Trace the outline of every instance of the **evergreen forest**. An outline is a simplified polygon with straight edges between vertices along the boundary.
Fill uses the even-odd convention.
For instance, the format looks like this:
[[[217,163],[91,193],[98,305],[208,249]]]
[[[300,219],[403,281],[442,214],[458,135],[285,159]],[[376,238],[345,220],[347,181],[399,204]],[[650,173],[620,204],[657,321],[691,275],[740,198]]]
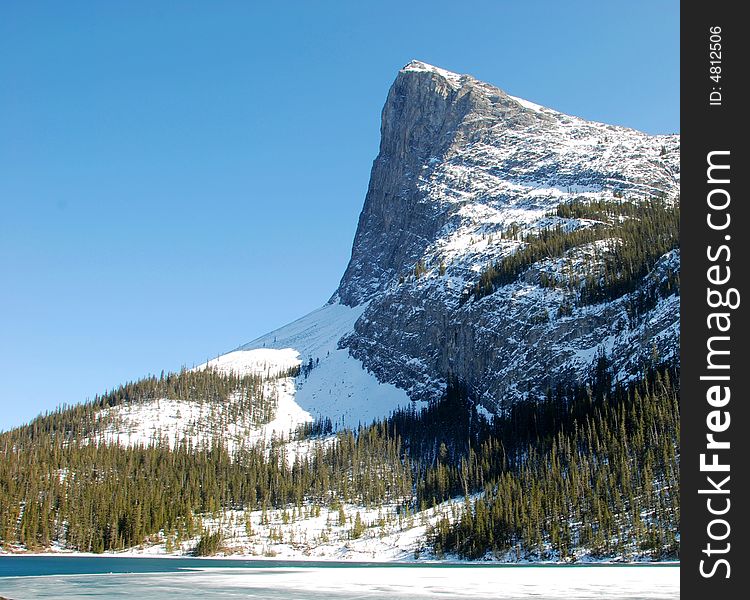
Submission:
[[[230,452],[219,439],[195,448],[188,439],[172,445],[163,441],[130,447],[109,443],[97,435],[98,415],[106,407],[173,394],[194,402],[225,403],[231,394],[242,399],[238,404],[262,421],[273,412],[263,395],[262,377],[240,377],[208,370],[151,377],[126,385],[82,405],[62,408],[0,436],[0,543],[39,551],[56,542],[79,551],[101,552],[126,549],[153,540],[166,531],[182,540],[201,536],[194,553],[209,554],[220,548],[220,535],[201,530],[200,516],[227,509],[258,510],[351,503],[371,507],[394,501],[413,514],[452,498],[462,498],[461,507],[429,529],[423,548],[435,556],[569,559],[577,548],[590,548],[595,556],[614,556],[640,551],[656,558],[677,556],[679,548],[679,376],[674,367],[652,364],[636,381],[614,384],[608,358],[602,353],[589,381],[557,386],[542,399],[528,398],[490,420],[480,415],[462,382],[451,381],[445,393],[424,408],[398,411],[386,419],[352,430],[333,432],[329,421],[299,429],[295,436],[312,442],[312,451],[289,461],[284,443],[243,445]]]
[[[664,254],[679,247],[680,200],[668,201],[658,196],[638,202],[623,200],[573,201],[559,205],[549,217],[557,217],[559,222],[554,226],[526,235],[517,251],[487,266],[480,274],[479,280],[471,290],[469,297],[478,299],[491,294],[499,288],[518,280],[533,264],[543,261],[568,257],[567,269],[555,269],[553,273],[541,269],[537,277],[540,286],[561,288],[573,296],[575,305],[585,306],[619,298],[635,290]],[[669,274],[659,293],[662,297],[679,292],[679,275],[675,272]],[[587,249],[587,253],[576,254],[576,250]],[[574,267],[575,260],[584,264]],[[514,239],[520,234],[512,233]]]

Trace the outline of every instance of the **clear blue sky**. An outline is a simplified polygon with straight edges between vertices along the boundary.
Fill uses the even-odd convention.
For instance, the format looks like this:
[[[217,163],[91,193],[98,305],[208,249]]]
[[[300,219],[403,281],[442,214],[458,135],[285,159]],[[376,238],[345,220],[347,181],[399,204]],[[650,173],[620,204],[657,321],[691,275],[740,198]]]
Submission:
[[[202,362],[304,314],[326,302],[344,270],[378,146],[380,109],[398,69],[414,58],[488,81],[515,95],[576,115],[657,133],[679,131],[679,3],[656,1],[393,2],[96,2],[0,2],[0,430],[17,425],[61,403],[76,403],[133,378]]]

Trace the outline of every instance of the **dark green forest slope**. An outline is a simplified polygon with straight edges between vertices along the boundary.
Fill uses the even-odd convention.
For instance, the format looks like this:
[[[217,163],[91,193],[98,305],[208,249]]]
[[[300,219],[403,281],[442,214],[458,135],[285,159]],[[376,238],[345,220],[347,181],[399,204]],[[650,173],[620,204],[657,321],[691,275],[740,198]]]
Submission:
[[[599,557],[638,553],[659,557],[678,555],[679,491],[679,426],[677,372],[664,366],[647,368],[639,382],[613,386],[607,358],[603,354],[588,383],[550,390],[545,400],[521,402],[490,422],[478,414],[460,382],[452,382],[445,394],[420,411],[401,411],[378,423],[336,433],[334,443],[314,445],[314,451],[289,463],[283,443],[242,447],[231,454],[217,441],[210,447],[192,448],[189,442],[127,448],[96,440],[96,412],[103,407],[165,394],[222,403],[231,391],[246,390],[249,409],[264,415],[261,395],[252,396],[260,381],[207,371],[169,375],[133,383],[84,405],[60,410],[0,436],[0,539],[5,547],[19,544],[29,549],[42,550],[55,541],[77,550],[97,552],[130,548],[165,530],[185,540],[200,533],[196,516],[225,509],[253,510],[347,502],[368,506],[397,501],[408,511],[425,510],[450,498],[464,497],[463,508],[431,528],[423,549],[440,557],[450,554],[468,558],[491,556],[565,559],[582,547]],[[299,437],[330,436],[330,423],[321,422],[298,432]]]

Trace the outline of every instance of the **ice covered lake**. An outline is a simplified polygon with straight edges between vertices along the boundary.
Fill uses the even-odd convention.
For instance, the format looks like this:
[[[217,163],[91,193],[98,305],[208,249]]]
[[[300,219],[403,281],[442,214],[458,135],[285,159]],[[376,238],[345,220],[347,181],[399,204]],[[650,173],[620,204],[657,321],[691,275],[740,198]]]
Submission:
[[[42,556],[0,556],[0,597],[16,600],[63,597],[68,599],[117,598],[181,599],[186,598],[244,598],[293,600],[386,598],[390,600],[452,598],[487,599],[544,598],[635,598],[679,598],[679,569],[677,565],[583,565],[567,566],[545,565],[358,563],[264,560]]]

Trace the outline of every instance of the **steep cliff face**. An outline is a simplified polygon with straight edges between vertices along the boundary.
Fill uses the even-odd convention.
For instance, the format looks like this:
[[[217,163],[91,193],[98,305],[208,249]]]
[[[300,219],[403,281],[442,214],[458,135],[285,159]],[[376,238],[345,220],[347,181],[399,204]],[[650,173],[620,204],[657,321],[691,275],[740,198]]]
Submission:
[[[367,300],[389,283],[392,278],[422,255],[428,243],[435,239],[443,222],[442,205],[424,201],[425,195],[420,185],[424,177],[469,135],[481,128],[481,124],[466,123],[467,116],[487,113],[487,97],[476,90],[475,81],[413,61],[400,72],[389,93],[382,115],[380,152],[374,163],[364,208],[361,214],[352,253],[352,257],[338,291],[343,304],[354,305]],[[499,102],[501,97],[495,94],[494,101]]]
[[[535,262],[519,279],[480,299],[467,296],[487,266],[523,248],[528,237],[557,226],[570,230],[594,226],[588,219],[565,219],[554,215],[555,207],[570,202],[644,202],[656,196],[674,204],[679,194],[679,136],[652,136],[629,129],[585,121],[513,97],[490,85],[415,61],[402,68],[389,93],[382,115],[382,138],[356,234],[350,262],[332,301],[354,306],[367,303],[367,309],[340,343],[381,380],[397,384],[419,400],[438,392],[450,374],[466,382],[477,400],[491,411],[530,392],[540,394],[558,381],[583,380],[602,353],[619,368],[624,379],[652,355],[675,359],[679,340],[679,295],[652,292],[679,270],[679,250],[664,256],[638,286],[638,292],[657,299],[635,320],[629,312],[633,294],[567,310],[570,288],[539,286],[541,273],[560,277],[572,272],[583,278],[597,261],[596,244],[576,248],[561,256]]]

